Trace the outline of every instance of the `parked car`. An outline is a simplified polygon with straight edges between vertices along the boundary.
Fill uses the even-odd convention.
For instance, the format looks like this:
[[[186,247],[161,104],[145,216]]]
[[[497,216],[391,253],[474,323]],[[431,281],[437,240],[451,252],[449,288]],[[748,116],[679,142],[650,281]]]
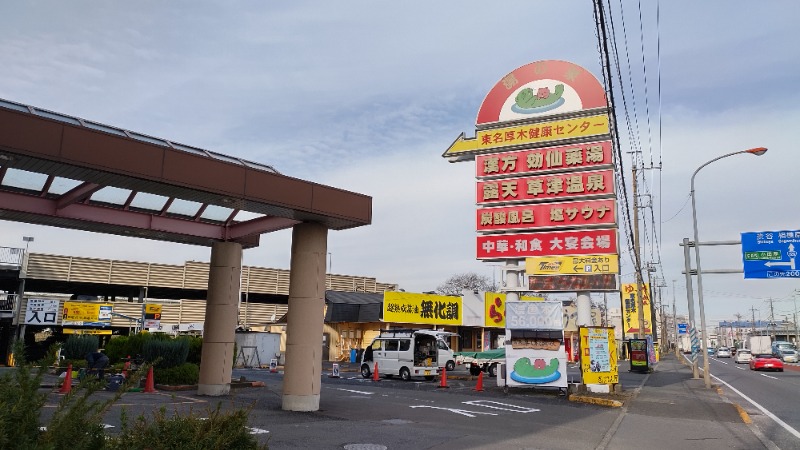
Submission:
[[[784,370],[783,362],[779,359],[774,357],[770,354],[760,354],[754,356],[749,363],[749,368],[752,370],[771,370],[776,371],[783,372]]]
[[[784,349],[779,351],[779,357],[783,362],[792,363],[797,363],[800,357],[796,351],[791,349]]]
[[[716,352],[716,357],[719,358],[731,358],[732,354],[730,348],[726,347],[719,347]]]
[[[746,349],[738,349],[734,357],[734,362],[738,364],[741,363],[748,363],[751,361],[752,357],[750,350]]]

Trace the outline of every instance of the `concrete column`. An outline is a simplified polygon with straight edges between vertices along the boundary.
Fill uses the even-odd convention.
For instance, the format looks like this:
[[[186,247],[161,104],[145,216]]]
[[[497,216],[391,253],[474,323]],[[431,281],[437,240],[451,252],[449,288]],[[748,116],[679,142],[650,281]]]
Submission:
[[[506,289],[510,290],[506,294],[506,302],[514,302],[519,301],[519,294],[516,289],[520,288],[519,276],[519,272],[525,270],[524,266],[518,267],[518,260],[508,260],[504,268]]]
[[[577,299],[576,303],[577,309],[577,326],[592,326],[591,313],[591,299],[590,292],[586,291],[582,291],[577,293]]]
[[[198,386],[198,395],[220,396],[229,394],[230,390],[232,367],[235,356],[234,352],[235,330],[237,323],[238,307],[241,277],[242,246],[238,243],[230,242],[215,242],[212,247],[203,338],[202,355]]]
[[[324,316],[324,305],[327,245],[327,228],[319,224],[311,223],[302,223],[293,227],[289,293],[287,319],[285,368],[283,382],[282,409],[290,411],[319,411],[322,360],[322,347]]]

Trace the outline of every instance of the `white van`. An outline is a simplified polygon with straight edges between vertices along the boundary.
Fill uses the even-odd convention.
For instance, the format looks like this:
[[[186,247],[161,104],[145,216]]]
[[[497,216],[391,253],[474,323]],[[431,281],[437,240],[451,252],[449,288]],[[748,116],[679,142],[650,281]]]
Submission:
[[[372,378],[376,365],[378,374],[388,378],[397,375],[404,380],[409,380],[412,376],[417,377],[421,376],[428,380],[433,380],[435,376],[439,374],[440,368],[453,359],[452,352],[438,333],[431,330],[421,330],[399,329],[397,330],[382,330],[380,334],[363,353],[361,363],[361,373],[364,378]],[[440,356],[443,352],[444,358],[450,358],[442,361]]]

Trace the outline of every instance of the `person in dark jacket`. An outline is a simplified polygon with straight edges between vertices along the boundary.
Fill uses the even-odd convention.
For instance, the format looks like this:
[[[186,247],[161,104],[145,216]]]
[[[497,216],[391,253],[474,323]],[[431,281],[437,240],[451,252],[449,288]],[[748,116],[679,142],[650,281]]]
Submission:
[[[98,379],[103,381],[104,377],[105,368],[109,365],[109,358],[99,350],[96,350],[87,354],[86,358],[88,365],[87,369],[90,374],[92,370],[96,370],[98,374]]]

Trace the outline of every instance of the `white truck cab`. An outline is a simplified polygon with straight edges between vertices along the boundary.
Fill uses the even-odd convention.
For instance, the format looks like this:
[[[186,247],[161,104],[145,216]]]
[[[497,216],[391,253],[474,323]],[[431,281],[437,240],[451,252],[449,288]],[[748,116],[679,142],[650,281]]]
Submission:
[[[373,377],[377,366],[378,376],[392,377],[396,375],[404,380],[408,380],[412,377],[423,377],[428,380],[433,380],[435,376],[439,374],[440,368],[454,360],[452,351],[442,338],[440,333],[433,330],[395,329],[397,330],[383,330],[363,352],[360,366],[362,377],[367,378]]]

